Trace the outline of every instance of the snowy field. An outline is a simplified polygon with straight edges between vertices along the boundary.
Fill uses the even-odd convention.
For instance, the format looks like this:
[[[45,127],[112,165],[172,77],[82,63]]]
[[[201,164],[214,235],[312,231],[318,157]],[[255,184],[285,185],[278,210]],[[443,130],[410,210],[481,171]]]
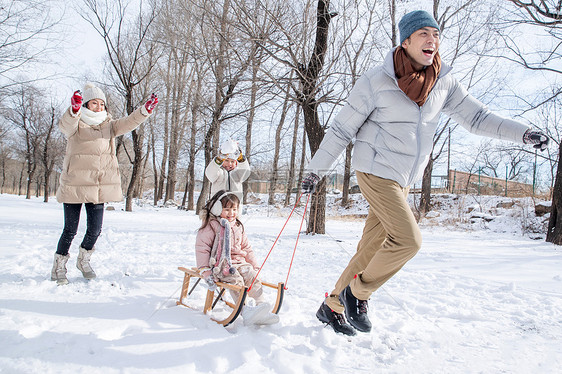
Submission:
[[[506,211],[489,223],[465,223],[469,228],[443,226],[449,216],[458,216],[458,212],[441,212],[422,226],[424,241],[420,253],[371,298],[369,314],[374,330],[350,338],[336,334],[316,320],[315,313],[354,251],[362,230],[362,219],[338,219],[330,208],[326,235],[301,235],[288,283],[279,324],[260,328],[244,326],[240,319],[225,329],[197,310],[176,305],[183,275],[176,267],[195,265],[193,246],[199,221],[193,212],[136,204],[132,212],[125,212],[122,204],[112,204],[117,210],[105,212],[104,228],[91,262],[99,278],[85,282],[74,265],[85,226],[85,212],[70,253],[68,286],[59,286],[49,280],[53,256],[63,223],[62,204],[0,194],[0,373],[133,373],[559,373],[562,366],[562,253],[561,248],[521,233],[521,220]],[[257,256],[263,260],[288,216],[288,211],[249,204],[243,222]],[[294,215],[259,276],[270,282],[285,281],[301,218]],[[190,296],[194,306],[202,304],[203,290]]]

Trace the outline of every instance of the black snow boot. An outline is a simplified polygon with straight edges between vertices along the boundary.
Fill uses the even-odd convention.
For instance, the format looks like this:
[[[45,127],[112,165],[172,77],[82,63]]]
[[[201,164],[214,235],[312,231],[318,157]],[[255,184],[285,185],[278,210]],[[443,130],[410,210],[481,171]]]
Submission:
[[[316,314],[317,318],[322,322],[329,325],[333,328],[335,332],[340,333],[351,336],[355,335],[356,333],[353,327],[346,323],[345,319],[343,315],[335,312],[328,306],[323,302]]]
[[[369,332],[372,326],[367,314],[368,308],[368,304],[367,300],[359,300],[353,295],[349,285],[340,293],[339,298],[340,302],[344,305],[345,309],[345,315],[350,324],[356,329],[362,332]]]

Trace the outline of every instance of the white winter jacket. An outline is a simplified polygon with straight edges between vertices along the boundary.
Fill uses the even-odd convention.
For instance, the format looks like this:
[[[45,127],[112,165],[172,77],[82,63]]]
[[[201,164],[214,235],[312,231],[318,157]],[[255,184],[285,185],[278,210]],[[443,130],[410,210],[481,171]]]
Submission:
[[[215,193],[221,190],[225,190],[228,192],[242,192],[243,190],[242,183],[250,176],[250,165],[247,159],[238,163],[237,167],[230,172],[220,166],[213,160],[209,164],[206,168],[205,174],[211,183],[211,196],[214,196]]]
[[[420,107],[399,88],[395,75],[392,50],[387,55],[382,65],[367,71],[357,82],[350,93],[346,104],[337,115],[308,166],[308,170],[320,175],[326,174],[333,163],[351,140],[355,138],[355,143],[352,164],[355,170],[396,181],[403,187],[411,185],[421,178],[433,147],[433,137],[437,127],[441,111],[472,133],[522,143],[524,133],[530,127],[517,121],[504,118],[488,110],[486,106],[470,95],[450,73],[452,68],[443,64],[437,80],[424,105]]]

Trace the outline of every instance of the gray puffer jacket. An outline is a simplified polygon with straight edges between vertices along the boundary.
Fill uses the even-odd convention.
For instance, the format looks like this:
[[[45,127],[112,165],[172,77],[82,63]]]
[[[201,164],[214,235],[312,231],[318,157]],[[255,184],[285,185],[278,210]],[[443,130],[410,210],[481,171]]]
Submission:
[[[470,95],[450,73],[452,68],[443,64],[438,78],[425,104],[421,108],[408,97],[399,87],[395,76],[392,50],[387,55],[382,66],[371,69],[361,76],[351,91],[346,104],[337,115],[308,166],[308,170],[320,175],[325,175],[351,139],[356,138],[352,163],[355,170],[396,181],[403,187],[411,185],[421,178],[433,147],[433,136],[437,128],[440,114],[442,112],[474,134],[522,143],[523,134],[529,127],[523,123],[502,117],[489,111],[487,107]]]

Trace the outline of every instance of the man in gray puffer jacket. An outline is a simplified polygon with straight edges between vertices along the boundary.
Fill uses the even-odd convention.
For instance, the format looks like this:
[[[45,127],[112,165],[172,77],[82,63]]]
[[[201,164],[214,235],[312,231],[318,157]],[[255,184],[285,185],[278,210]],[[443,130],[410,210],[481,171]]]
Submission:
[[[361,191],[370,206],[364,230],[356,252],[339,278],[334,289],[322,304],[316,315],[319,320],[332,326],[334,331],[353,336],[356,330],[367,332],[372,328],[367,313],[367,301],[371,294],[401,269],[403,265],[415,255],[421,246],[421,233],[406,199],[410,185],[420,179],[432,151],[433,138],[442,112],[474,134],[523,143],[529,143],[542,150],[548,145],[548,138],[539,131],[532,130],[525,124],[494,114],[468,93],[450,73],[451,67],[442,64],[438,52],[440,41],[439,26],[433,17],[425,11],[414,11],[405,15],[399,23],[401,45],[388,53],[382,65],[366,72],[357,82],[350,93],[346,104],[338,114],[308,166],[310,173],[302,182],[302,193],[311,193],[320,179],[328,170],[349,142],[355,137],[353,164]]]

